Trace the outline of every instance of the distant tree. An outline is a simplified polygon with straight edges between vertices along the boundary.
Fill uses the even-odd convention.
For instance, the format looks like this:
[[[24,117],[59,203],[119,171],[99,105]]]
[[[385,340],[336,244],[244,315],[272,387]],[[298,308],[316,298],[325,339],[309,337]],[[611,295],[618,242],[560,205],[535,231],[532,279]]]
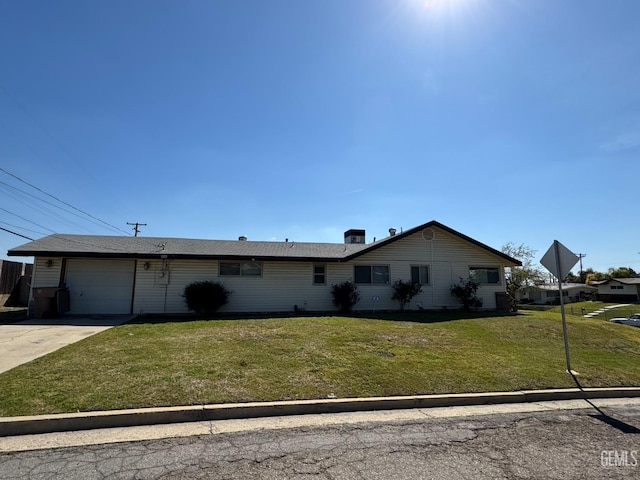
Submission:
[[[620,267],[616,268],[609,268],[607,274],[612,278],[638,278],[640,275],[634,271],[631,267]]]
[[[601,272],[594,271],[593,268],[589,267],[584,272],[586,280],[586,283],[608,280],[610,277],[608,274]]]
[[[568,272],[570,273],[563,279],[563,282],[568,283],[581,283],[581,281],[580,276],[576,275],[575,276],[572,272]]]
[[[393,291],[392,300],[398,301],[400,306],[400,310],[403,311],[406,304],[410,303],[413,298],[422,292],[421,284],[417,283],[405,282],[401,280],[397,280],[393,285]]]
[[[590,267],[585,270],[586,280],[587,284],[588,283],[607,280],[614,278],[639,278],[640,274],[634,271],[632,267],[627,267],[609,268],[606,273],[595,271]]]
[[[541,268],[535,264],[535,255],[536,251],[524,244],[517,245],[511,242],[509,242],[502,247],[502,252],[520,261],[523,265],[519,267],[509,267],[505,268],[505,273],[506,289],[511,301],[514,311],[516,304],[518,293],[523,293],[530,287],[534,285],[544,283],[544,274]]]

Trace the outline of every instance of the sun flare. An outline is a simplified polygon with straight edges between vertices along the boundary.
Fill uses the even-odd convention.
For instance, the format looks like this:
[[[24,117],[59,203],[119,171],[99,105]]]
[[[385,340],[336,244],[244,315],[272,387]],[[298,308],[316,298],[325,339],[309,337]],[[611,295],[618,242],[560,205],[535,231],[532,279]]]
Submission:
[[[478,0],[416,0],[416,2],[422,9],[434,11],[445,11],[453,13],[462,11],[469,7]]]
[[[420,2],[424,8],[442,8],[444,7],[451,8],[462,3],[464,3],[463,0],[420,0]]]
[[[421,18],[426,18],[440,22],[445,19],[456,22],[473,15],[479,11],[478,9],[486,0],[405,0],[405,5],[407,5],[414,16]]]

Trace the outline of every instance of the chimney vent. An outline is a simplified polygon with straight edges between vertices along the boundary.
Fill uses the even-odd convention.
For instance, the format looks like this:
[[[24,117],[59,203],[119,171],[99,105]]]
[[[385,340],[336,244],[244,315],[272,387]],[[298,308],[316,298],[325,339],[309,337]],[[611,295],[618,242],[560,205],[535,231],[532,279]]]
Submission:
[[[390,236],[395,236],[396,234],[396,229],[392,227],[393,228],[389,228],[389,232]]]
[[[247,241],[247,237],[243,235],[244,236],[239,236],[238,239],[240,241]]]
[[[365,230],[357,229],[350,229],[344,233],[345,244],[362,244],[366,243],[365,240]]]

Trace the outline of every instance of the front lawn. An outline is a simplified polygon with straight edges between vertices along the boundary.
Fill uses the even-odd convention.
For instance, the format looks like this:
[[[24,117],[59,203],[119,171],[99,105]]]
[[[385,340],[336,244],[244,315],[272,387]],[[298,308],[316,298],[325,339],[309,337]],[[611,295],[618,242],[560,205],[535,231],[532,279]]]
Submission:
[[[623,304],[627,306],[619,307],[620,303],[608,303],[596,301],[582,301],[584,302],[570,303],[565,305],[565,310],[567,314],[574,315],[581,315],[589,313],[604,311],[596,314],[593,318],[608,320],[615,317],[627,317],[635,313],[640,313],[640,305],[636,304]],[[560,313],[561,309],[561,305],[548,306],[550,305],[536,305],[530,304],[528,305],[521,305],[518,307],[522,310],[542,311]]]
[[[576,386],[566,373],[560,315],[548,312],[524,312],[511,316],[424,313],[349,317],[340,316],[198,321],[145,320],[116,327],[0,375],[0,415],[5,416],[160,406],[273,400],[519,390]],[[640,329],[569,315],[569,334],[573,367],[585,387],[640,386]]]

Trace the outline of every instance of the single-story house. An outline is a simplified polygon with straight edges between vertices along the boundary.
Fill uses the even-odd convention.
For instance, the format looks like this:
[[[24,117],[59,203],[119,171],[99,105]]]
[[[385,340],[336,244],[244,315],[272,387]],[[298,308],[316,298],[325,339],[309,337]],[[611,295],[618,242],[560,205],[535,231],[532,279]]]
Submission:
[[[232,294],[221,312],[282,312],[302,308],[308,311],[334,311],[330,286],[350,279],[357,284],[361,298],[354,310],[389,310],[398,308],[397,302],[392,300],[392,284],[399,279],[422,284],[422,291],[408,307],[428,309],[459,308],[460,304],[450,293],[451,285],[471,276],[481,283],[478,293],[485,309],[497,309],[505,293],[504,268],[522,265],[518,260],[435,221],[398,233],[391,228],[387,237],[366,244],[364,230],[347,230],[343,243],[313,243],[289,241],[249,241],[245,236],[235,240],[219,240],[54,234],[9,250],[8,256],[35,256],[31,293],[45,291],[45,287],[65,286],[69,292],[69,314],[182,314],[188,311],[182,296],[185,286],[195,281],[209,280],[223,283]]]
[[[598,291],[597,296],[597,300],[605,302],[613,302],[630,303],[640,301],[640,278],[612,278],[612,279],[601,281],[591,282],[591,285],[597,287]]]
[[[527,292],[529,299],[535,304],[559,304],[560,300],[559,291],[559,287],[557,283],[551,283],[549,284],[540,284],[529,287]],[[590,298],[597,290],[597,288],[586,284],[574,283],[562,283],[562,287],[564,303],[571,303],[581,301],[586,298]]]

